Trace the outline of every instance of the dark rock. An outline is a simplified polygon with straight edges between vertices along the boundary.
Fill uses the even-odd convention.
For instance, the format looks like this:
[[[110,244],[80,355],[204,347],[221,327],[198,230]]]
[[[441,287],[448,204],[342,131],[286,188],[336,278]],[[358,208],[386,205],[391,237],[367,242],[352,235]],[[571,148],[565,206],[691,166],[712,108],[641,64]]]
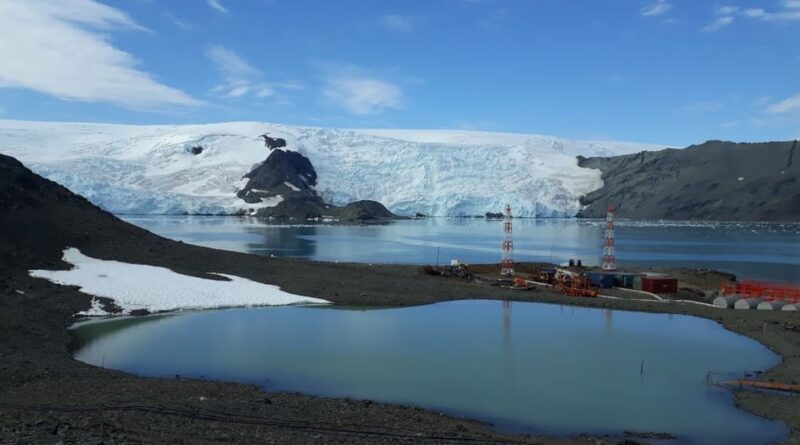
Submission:
[[[354,221],[373,221],[386,220],[396,218],[396,216],[380,203],[375,201],[365,200],[349,203],[344,207],[333,209],[333,215],[341,220]]]
[[[260,164],[244,177],[249,179],[246,187],[237,193],[238,197],[249,203],[258,203],[264,198],[280,195],[285,198],[292,197],[306,197],[317,196],[312,187],[316,185],[317,175],[309,159],[299,153],[281,150],[273,150],[266,161]]]
[[[270,198],[281,199],[276,205],[259,209],[254,215],[284,220],[297,219],[303,220],[330,217],[345,221],[370,222],[397,218],[381,204],[374,201],[358,201],[342,207],[327,205],[315,190],[317,175],[309,159],[299,153],[282,150],[273,150],[269,157],[245,176],[249,180],[246,186],[236,195],[248,203],[255,204]]]
[[[605,216],[608,204],[615,205],[617,217],[637,219],[775,221],[797,220],[800,216],[800,163],[794,161],[794,153],[797,149],[797,141],[757,143],[738,143],[718,141],[709,142],[679,150],[675,149],[604,158],[578,158],[580,167],[601,169],[604,187],[581,197],[581,204],[586,207],[578,213],[577,217],[600,218]]]
[[[257,216],[269,217],[279,219],[311,219],[322,218],[325,211],[325,206],[321,199],[317,196],[308,196],[306,197],[301,197],[285,199],[275,206],[261,209],[257,212]]]
[[[187,146],[186,151],[194,155],[198,155],[202,153],[204,149],[202,146],[191,146],[193,147],[188,147]]]
[[[266,134],[259,136],[264,139],[265,145],[267,147],[271,150],[278,148],[285,147],[287,146],[285,139],[281,138],[273,138]]]

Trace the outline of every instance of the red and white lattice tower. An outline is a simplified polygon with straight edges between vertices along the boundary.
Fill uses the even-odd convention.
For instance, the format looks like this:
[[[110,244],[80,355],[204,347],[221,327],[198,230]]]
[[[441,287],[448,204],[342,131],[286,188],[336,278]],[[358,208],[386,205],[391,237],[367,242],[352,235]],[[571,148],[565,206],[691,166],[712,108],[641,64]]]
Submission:
[[[506,276],[510,276],[514,274],[514,266],[512,258],[513,247],[512,232],[511,209],[510,205],[508,203],[505,208],[503,230],[504,228],[504,238],[502,248],[501,275]]]
[[[605,241],[603,253],[602,269],[612,271],[616,269],[615,245],[614,222],[614,206],[609,205],[607,213],[607,225],[605,233]]]

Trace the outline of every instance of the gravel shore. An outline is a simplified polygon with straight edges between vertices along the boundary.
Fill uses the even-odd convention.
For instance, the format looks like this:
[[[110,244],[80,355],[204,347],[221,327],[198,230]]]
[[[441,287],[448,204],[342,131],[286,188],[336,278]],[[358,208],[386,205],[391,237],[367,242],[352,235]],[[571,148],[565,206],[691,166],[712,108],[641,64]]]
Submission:
[[[284,443],[464,443],[618,443],[625,440],[647,443],[646,439],[581,437],[561,438],[510,436],[494,432],[487,425],[419,409],[359,401],[263,392],[252,386],[218,382],[141,378],[110,370],[98,369],[73,360],[67,348],[70,339],[66,329],[74,321],[73,314],[89,306],[90,296],[18,273],[0,277],[0,336],[5,339],[1,344],[0,385],[8,390],[0,394],[0,436],[11,443],[48,443],[67,442],[142,443],[164,442],[181,443],[251,442]],[[159,239],[153,247],[137,254],[115,248],[89,248],[88,255],[163,266],[198,276],[210,271],[235,274],[259,281],[277,284],[290,292],[326,298],[340,305],[392,306],[425,304],[452,299],[504,299],[700,316],[721,322],[727,329],[753,337],[784,357],[784,362],[759,378],[790,383],[800,382],[800,317],[793,313],[720,310],[691,304],[617,300],[568,298],[545,291],[512,291],[487,284],[422,275],[418,267],[320,263],[275,259],[207,249]],[[800,398],[740,391],[736,399],[739,405],[761,416],[784,421],[792,430],[791,444],[800,439]]]

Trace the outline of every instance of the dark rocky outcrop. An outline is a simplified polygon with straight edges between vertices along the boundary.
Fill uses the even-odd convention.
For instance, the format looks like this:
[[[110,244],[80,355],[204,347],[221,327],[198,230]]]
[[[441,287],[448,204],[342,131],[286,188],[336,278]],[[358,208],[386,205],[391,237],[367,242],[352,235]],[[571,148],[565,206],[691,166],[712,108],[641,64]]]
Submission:
[[[338,219],[348,221],[376,221],[392,219],[397,217],[387,209],[379,202],[368,200],[362,200],[345,205],[347,206],[335,208],[333,213]]]
[[[303,198],[317,196],[312,187],[316,185],[317,175],[309,159],[297,152],[281,150],[273,150],[265,162],[260,164],[244,177],[249,179],[247,186],[238,192],[237,196],[249,203],[259,203],[262,199],[281,195],[284,199],[293,198]]]
[[[303,220],[308,219],[329,218],[347,221],[369,222],[398,218],[380,203],[373,201],[358,201],[342,207],[333,206],[325,203],[314,188],[317,182],[317,175],[309,159],[297,152],[274,149],[266,160],[245,176],[248,180],[246,186],[236,194],[247,203],[254,204],[272,199],[280,201],[275,206],[258,209],[253,215],[285,220],[296,219]]]
[[[271,150],[278,148],[286,147],[287,145],[286,140],[282,138],[273,138],[266,134],[259,136],[264,139],[265,145],[267,147]]]
[[[156,237],[145,230],[123,222],[60,185],[35,174],[15,159],[0,154],[0,270],[19,268],[24,270],[43,267],[53,267],[61,264],[62,249],[66,246],[76,247],[83,250],[98,247],[113,249],[133,239],[139,241]]]
[[[601,169],[604,187],[581,198],[581,202],[585,207],[577,216],[591,218],[604,217],[608,204],[614,204],[618,217],[637,219],[763,221],[800,220],[800,163],[796,162],[797,141],[757,143],[737,143],[721,141],[710,141],[683,149],[671,149],[605,158],[579,158],[579,166]]]
[[[186,148],[186,151],[194,155],[198,155],[202,153],[204,149],[202,146],[192,146]]]

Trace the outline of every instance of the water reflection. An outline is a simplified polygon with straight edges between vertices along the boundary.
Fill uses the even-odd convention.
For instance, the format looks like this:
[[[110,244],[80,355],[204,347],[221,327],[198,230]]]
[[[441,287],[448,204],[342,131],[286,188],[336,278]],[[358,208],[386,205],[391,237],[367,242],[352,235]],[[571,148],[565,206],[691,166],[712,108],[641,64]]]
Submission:
[[[252,253],[331,261],[377,263],[434,264],[438,259],[444,264],[455,258],[468,263],[491,263],[499,261],[502,236],[501,222],[478,219],[431,219],[416,221],[400,221],[378,226],[304,225],[269,225],[266,221],[254,218],[164,216],[160,217],[128,217],[127,220],[164,236],[206,246]],[[800,281],[800,224],[663,222],[659,223],[620,221],[617,225],[617,257],[619,266],[713,268],[731,272],[741,277],[782,281]],[[514,258],[521,261],[544,261],[562,263],[571,258],[582,259],[585,264],[598,264],[602,250],[603,222],[590,220],[543,220],[515,219]]]
[[[264,385],[269,390],[298,391],[326,396],[343,396],[418,405],[488,420],[503,428],[558,434],[585,432],[608,434],[628,430],[677,433],[683,443],[759,444],[780,440],[787,431],[781,425],[755,417],[734,407],[729,392],[705,384],[708,371],[736,373],[775,366],[780,358],[753,340],[727,332],[714,322],[696,318],[515,302],[458,301],[411,308],[372,310],[285,307],[193,312],[136,322],[118,321],[123,327],[82,326],[74,331],[85,339],[75,357],[82,361],[151,376],[202,376]]]

